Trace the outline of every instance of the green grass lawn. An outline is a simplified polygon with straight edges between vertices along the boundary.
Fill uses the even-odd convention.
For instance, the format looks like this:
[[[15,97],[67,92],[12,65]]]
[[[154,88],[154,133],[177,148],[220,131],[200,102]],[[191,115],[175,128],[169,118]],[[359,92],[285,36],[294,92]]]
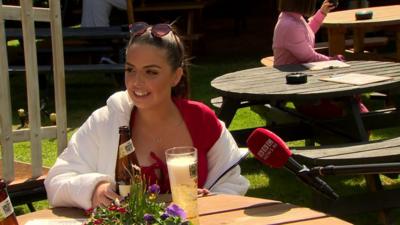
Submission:
[[[243,174],[250,180],[251,186],[247,195],[256,197],[274,199],[303,206],[313,207],[312,200],[313,194],[310,188],[298,181],[295,176],[283,169],[274,169],[268,168],[260,163],[250,155],[241,165]],[[118,89],[113,77],[95,74],[87,75],[67,75],[67,108],[69,136],[83,123],[93,110],[105,104],[107,98]],[[239,55],[228,58],[212,57],[193,60],[191,70],[192,98],[210,105],[210,99],[217,96],[210,86],[210,82],[213,78],[222,74],[236,70],[260,66],[259,62],[260,56],[247,56]],[[341,195],[345,195],[353,193],[365,192],[365,182],[362,176],[338,177],[329,177],[325,180]],[[247,107],[238,111],[229,129],[250,128],[265,125],[266,121]],[[13,112],[20,108],[26,108],[26,99],[24,87],[24,78],[15,76],[11,80],[13,104]],[[56,160],[56,140],[44,140],[43,145],[43,161],[45,166],[51,166]],[[378,224],[377,213],[366,213],[366,214],[351,216],[342,218],[356,224],[364,225],[371,224]],[[17,160],[30,162],[29,143],[15,143],[15,153]],[[372,132],[375,139],[395,136],[400,132],[400,128],[395,128]],[[381,176],[388,188],[399,187],[400,179],[392,179]],[[38,208],[44,208],[49,206],[45,200],[34,204]],[[27,212],[27,208],[19,205],[16,209],[18,214]],[[300,142],[290,142],[289,146],[304,144]],[[18,119],[14,117],[14,125],[18,125]],[[43,118],[44,123],[48,123],[48,118]],[[400,218],[400,212],[397,210],[397,218]],[[54,108],[50,103],[49,112]],[[42,96],[49,94],[42,92]]]

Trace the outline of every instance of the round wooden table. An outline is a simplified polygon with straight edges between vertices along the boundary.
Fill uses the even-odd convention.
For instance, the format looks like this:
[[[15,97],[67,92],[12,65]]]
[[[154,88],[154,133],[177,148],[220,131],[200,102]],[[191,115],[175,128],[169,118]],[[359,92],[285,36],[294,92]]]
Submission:
[[[354,96],[365,93],[385,91],[392,93],[395,101],[400,91],[400,63],[373,61],[348,61],[349,67],[317,70],[308,70],[302,65],[288,65],[274,68],[262,67],[238,71],[222,75],[211,81],[211,85],[223,99],[222,105],[219,112],[218,117],[225,122],[228,126],[239,108],[244,107],[243,102],[258,104],[269,104],[284,113],[286,117],[294,117],[294,119],[304,122],[303,124],[309,124],[331,130],[338,135],[347,136],[352,140],[361,141],[369,139],[366,130],[382,128],[399,125],[397,117],[391,117],[399,114],[399,110],[394,110],[392,114],[385,111],[376,111],[368,113],[360,113],[358,102],[354,100]],[[331,99],[340,98],[349,113],[344,121],[330,121],[314,118],[304,115],[285,106],[285,102],[300,102],[315,101],[322,98]],[[357,85],[324,81],[320,80],[322,78],[339,76],[351,73],[388,77],[392,78],[389,80],[361,85]],[[302,72],[308,74],[308,82],[303,84],[287,84],[285,77],[290,72]],[[281,132],[277,129],[271,129],[279,135],[287,135],[290,133],[296,133],[296,135],[301,135],[306,132],[303,126]],[[304,139],[304,137],[292,137],[286,136],[284,140],[295,140]],[[350,126],[355,128],[350,132],[346,129]],[[301,132],[292,132],[297,130],[303,131]],[[398,109],[399,102],[395,108]]]
[[[328,224],[345,225],[350,223],[326,214],[307,208],[293,205],[272,200],[232,195],[224,195],[212,195],[199,198],[198,205],[199,203],[200,224],[203,225],[258,225],[278,224],[315,225],[324,225]],[[28,221],[42,219],[68,219],[66,221],[76,221],[77,225],[82,223],[77,218],[85,218],[82,210],[74,208],[52,208],[18,216],[18,221],[20,225],[26,225]]]
[[[400,10],[400,5],[391,5],[389,6],[375,7],[338,11],[329,13],[323,22],[323,26],[328,29],[329,49],[329,55],[344,54],[345,50],[345,35],[347,29],[353,29],[354,48],[354,52],[362,52],[364,44],[364,34],[368,29],[375,28],[383,29],[384,27],[393,29],[397,34],[396,40],[397,50],[397,60],[400,60]],[[356,20],[355,15],[356,11],[362,11],[364,10],[369,10],[373,12],[373,15],[371,19],[363,20]]]

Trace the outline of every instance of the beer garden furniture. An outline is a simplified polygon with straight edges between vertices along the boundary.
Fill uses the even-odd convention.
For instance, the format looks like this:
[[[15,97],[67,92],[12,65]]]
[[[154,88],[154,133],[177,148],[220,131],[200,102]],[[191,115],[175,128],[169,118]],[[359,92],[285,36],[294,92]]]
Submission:
[[[95,62],[85,62],[83,59],[81,64],[65,64],[65,70],[67,74],[74,73],[86,73],[90,72],[95,73],[122,73],[124,66],[124,48],[129,37],[128,26],[114,26],[110,27],[90,27],[76,28],[64,27],[62,30],[62,35],[64,42],[64,54],[73,56],[85,54],[113,54],[118,61],[112,64]],[[22,37],[22,30],[19,28],[6,28],[6,35],[8,40],[23,38]],[[51,36],[50,28],[35,28],[36,38],[41,39],[48,40]],[[20,65],[11,65],[8,72],[12,75],[25,72],[25,67]],[[52,72],[52,65],[39,65],[38,68],[39,73],[48,74]],[[48,49],[38,49],[39,55],[44,55],[48,53]],[[83,42],[80,44],[74,44],[74,41],[78,41]],[[71,41],[71,45],[67,43]]]
[[[211,81],[211,85],[223,99],[218,116],[229,126],[236,112],[239,108],[254,104],[268,104],[274,109],[279,110],[284,117],[293,119],[289,122],[282,124],[267,124],[267,128],[281,136],[285,141],[305,139],[315,139],[321,136],[332,138],[337,137],[342,139],[346,144],[334,146],[324,145],[317,147],[308,146],[295,152],[294,156],[302,162],[312,166],[318,166],[330,164],[339,165],[359,164],[389,162],[399,162],[400,152],[400,138],[372,143],[368,142],[368,130],[400,126],[399,96],[400,90],[400,63],[392,62],[368,61],[348,61],[349,67],[324,69],[320,70],[309,70],[302,65],[290,65],[278,67],[261,67],[238,71],[219,76]],[[302,114],[287,106],[286,102],[304,102],[317,100],[322,98],[333,99],[340,99],[345,105],[347,109],[347,116],[329,120],[317,119]],[[352,213],[357,207],[361,210],[369,211],[375,209],[380,210],[395,207],[400,207],[398,203],[393,204],[389,200],[386,205],[383,199],[398,198],[400,192],[398,189],[391,191],[382,191],[374,197],[364,197],[364,203],[352,205],[348,202],[353,198],[343,198],[333,204],[337,209],[341,208],[346,209],[339,212],[331,212],[340,214]],[[372,92],[380,92],[384,90],[393,101],[393,105],[365,113],[361,113],[357,102],[353,96]],[[326,81],[321,80],[321,78],[338,78],[351,73],[389,77],[389,80],[359,85]],[[383,189],[377,174],[365,175],[370,194]],[[307,82],[303,84],[286,84],[285,75],[293,73],[307,73]],[[247,137],[253,129],[242,129],[231,132],[239,143],[244,145]],[[329,212],[332,208],[324,208]],[[386,220],[385,214],[382,220]],[[363,205],[368,207],[358,207]]]
[[[241,196],[218,194],[198,198],[198,206],[200,218],[200,224],[205,225],[225,225],[232,224],[250,225],[287,224],[294,224],[303,225],[310,224],[314,225],[333,224],[337,225],[350,223],[326,214],[305,207],[301,207],[273,200]],[[58,219],[61,221],[65,219],[70,221],[76,219],[77,224],[81,224],[86,219],[83,210],[75,208],[55,208],[51,209],[47,209],[19,216],[17,218],[20,225],[25,225],[28,221],[38,219]]]
[[[329,54],[332,56],[338,54],[345,54],[345,39],[346,31],[353,31],[354,49],[355,57],[364,57],[363,52],[365,44],[365,33],[371,30],[391,30],[395,32],[396,54],[395,58],[398,62],[400,59],[400,14],[398,13],[400,10],[400,6],[399,4],[393,5],[349,10],[337,11],[329,13],[323,22],[323,27],[326,27],[328,31],[328,36]],[[373,14],[371,19],[361,20],[356,20],[355,13],[360,11],[372,11]],[[387,40],[383,38],[379,39],[385,42]]]
[[[289,125],[287,131],[284,126],[276,126],[275,131],[287,141],[312,138],[313,129],[324,130],[328,131],[332,134],[350,141],[368,141],[367,130],[384,128],[399,125],[396,121],[399,115],[397,98],[400,87],[400,63],[372,61],[348,61],[349,67],[318,70],[309,70],[301,65],[290,65],[278,67],[261,67],[238,71],[222,75],[211,81],[211,85],[223,99],[218,116],[229,126],[237,110],[242,107],[241,103],[247,102],[246,106],[250,104],[269,104],[279,110],[288,117],[296,119],[298,123]],[[302,115],[284,105],[288,102],[308,101],[317,100],[322,98],[340,98],[348,109],[347,118],[341,118],[333,120],[319,120]],[[391,108],[377,110],[361,114],[358,105],[352,96],[377,91],[387,91],[397,105]],[[338,76],[349,73],[366,74],[378,76],[386,76],[392,78],[385,81],[359,85],[321,81],[320,77]],[[303,84],[287,84],[285,78],[287,74],[292,72],[302,72],[307,74],[308,82]],[[242,131],[245,138],[251,129]],[[238,136],[239,142],[243,143],[242,136]],[[302,132],[295,132],[295,128],[297,129]],[[346,131],[351,125],[352,129]]]
[[[9,189],[11,200],[17,203],[29,203],[32,211],[33,208],[30,202],[41,199],[46,199],[46,194],[44,188],[43,181],[46,175],[47,169],[43,168],[42,157],[42,139],[51,138],[56,138],[58,153],[61,153],[67,144],[67,131],[66,108],[65,86],[64,63],[62,38],[60,6],[58,0],[51,0],[49,3],[49,8],[36,8],[32,7],[32,1],[21,1],[21,6],[13,6],[3,5],[0,1],[0,53],[3,57],[0,58],[0,106],[0,139],[2,154],[2,166],[1,170],[3,179],[9,183]],[[21,21],[23,34],[22,38],[24,44],[25,72],[27,83],[27,98],[29,114],[29,128],[14,130],[12,126],[11,97],[10,95],[9,68],[7,55],[6,36],[4,20],[14,20]],[[42,126],[40,112],[40,101],[38,83],[38,69],[35,38],[35,21],[49,22],[53,53],[52,61],[55,96],[56,125],[52,126]],[[15,162],[13,142],[30,141],[31,159],[30,164]],[[21,175],[22,170],[25,173]]]
[[[171,2],[146,2],[146,0],[140,0],[139,5],[134,5],[132,0],[126,0],[127,4],[127,9],[128,23],[130,24],[134,23],[137,19],[135,15],[139,13],[162,12],[178,12],[186,15],[182,18],[186,20],[186,26],[185,31],[183,34],[183,39],[188,41],[189,49],[190,51],[192,47],[192,42],[198,40],[203,36],[200,31],[199,27],[196,27],[196,25],[201,24],[202,11],[206,5],[206,1],[202,0],[177,1]]]

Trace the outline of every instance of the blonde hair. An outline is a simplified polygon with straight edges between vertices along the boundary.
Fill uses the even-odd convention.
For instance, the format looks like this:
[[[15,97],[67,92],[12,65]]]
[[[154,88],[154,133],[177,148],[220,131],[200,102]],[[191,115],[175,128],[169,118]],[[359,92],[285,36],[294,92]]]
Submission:
[[[308,17],[313,15],[315,11],[316,7],[316,0],[279,0],[278,5],[278,10],[281,11],[292,12],[299,13],[303,15]]]

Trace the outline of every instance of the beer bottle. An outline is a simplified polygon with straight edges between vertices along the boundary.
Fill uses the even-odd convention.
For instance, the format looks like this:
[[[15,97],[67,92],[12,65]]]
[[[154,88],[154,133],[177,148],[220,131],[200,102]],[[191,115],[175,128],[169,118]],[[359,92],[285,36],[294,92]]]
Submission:
[[[6,182],[2,179],[0,179],[0,225],[18,225],[18,222],[16,218],[12,204],[10,199],[8,195]]]
[[[125,126],[121,126],[119,129],[119,142],[117,158],[116,162],[115,175],[116,186],[118,194],[125,197],[129,194],[130,190],[130,186],[132,178],[132,164],[137,164],[137,160],[134,147],[131,138],[129,127]]]

